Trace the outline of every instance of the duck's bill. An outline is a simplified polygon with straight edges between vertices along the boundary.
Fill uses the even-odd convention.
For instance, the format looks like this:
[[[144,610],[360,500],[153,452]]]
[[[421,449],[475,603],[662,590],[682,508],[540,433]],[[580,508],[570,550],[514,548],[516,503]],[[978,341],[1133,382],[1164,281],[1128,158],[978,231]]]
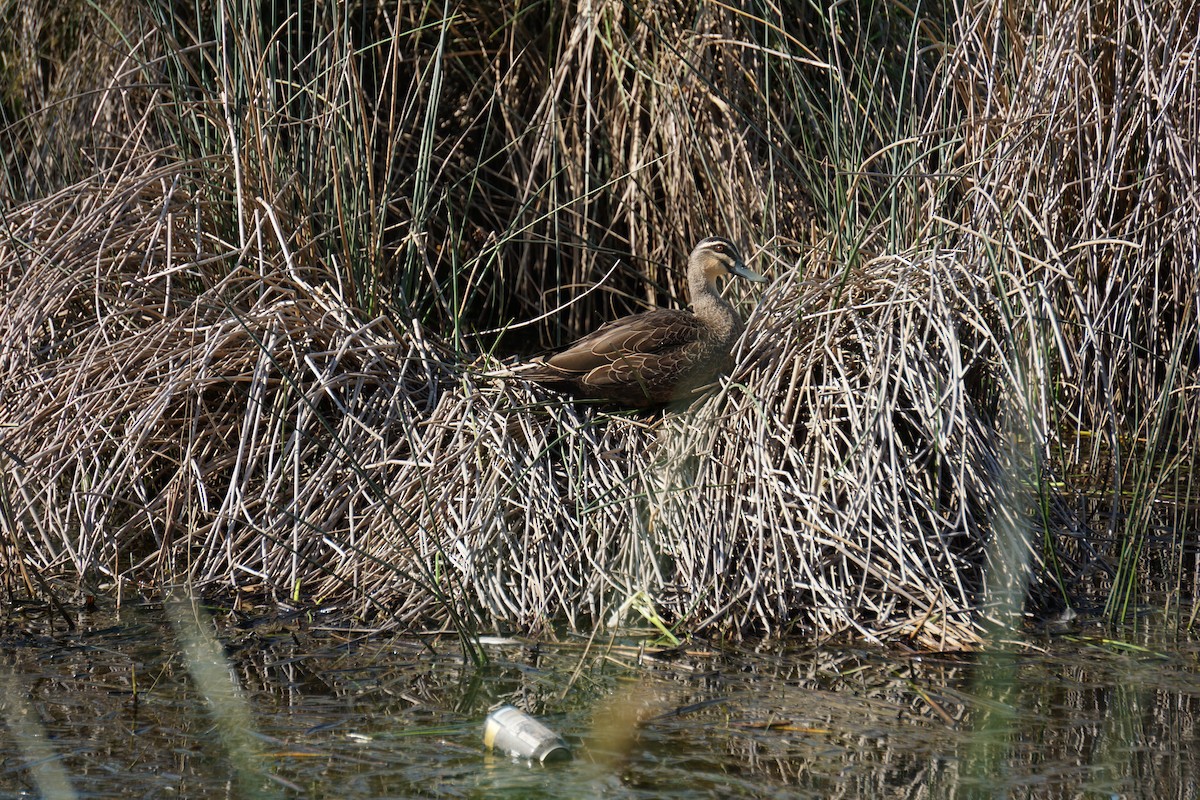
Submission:
[[[758,273],[750,269],[743,264],[737,264],[732,268],[732,272],[739,277],[755,282],[767,282],[766,278]]]

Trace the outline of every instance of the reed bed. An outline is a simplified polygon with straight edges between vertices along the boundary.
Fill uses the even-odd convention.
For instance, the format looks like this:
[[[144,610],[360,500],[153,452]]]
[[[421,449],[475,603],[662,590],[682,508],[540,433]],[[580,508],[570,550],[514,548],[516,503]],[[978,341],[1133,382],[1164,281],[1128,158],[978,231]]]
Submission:
[[[4,103],[8,136],[0,309],[0,506],[7,591],[41,594],[27,574],[50,575],[121,595],[186,583],[205,593],[239,590],[276,603],[314,603],[373,624],[473,632],[656,622],[687,632],[905,639],[930,647],[969,647],[993,616],[1103,602],[1120,618],[1163,569],[1181,600],[1194,590],[1194,450],[1198,377],[1195,9],[1190,3],[1013,8],[977,2],[917,10],[891,4],[827,11],[584,3],[575,8],[376,6],[290,15],[288,6],[210,6],[75,12],[85,40],[107,45],[92,71],[23,82]],[[715,231],[751,242],[770,287],[737,295],[749,319],[734,372],[694,401],[654,414],[619,412],[486,377],[504,357],[581,334],[609,315],[679,300],[677,267],[695,239]],[[67,46],[32,34],[5,45],[33,66],[37,47]],[[1016,586],[1016,607],[996,594]]]

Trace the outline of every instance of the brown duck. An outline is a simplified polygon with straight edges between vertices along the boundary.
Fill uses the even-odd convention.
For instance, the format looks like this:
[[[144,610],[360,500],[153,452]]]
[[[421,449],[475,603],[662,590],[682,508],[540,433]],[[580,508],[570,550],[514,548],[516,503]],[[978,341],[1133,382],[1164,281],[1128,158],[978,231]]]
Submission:
[[[731,348],[743,331],[743,323],[736,310],[718,294],[717,280],[732,275],[760,283],[767,280],[747,267],[734,243],[722,237],[709,237],[699,242],[690,255],[687,275],[692,304],[691,311],[658,309],[621,318],[608,323],[559,352],[516,368],[511,374],[559,391],[634,407],[655,406],[691,397],[696,389],[711,382],[717,373],[728,368]]]

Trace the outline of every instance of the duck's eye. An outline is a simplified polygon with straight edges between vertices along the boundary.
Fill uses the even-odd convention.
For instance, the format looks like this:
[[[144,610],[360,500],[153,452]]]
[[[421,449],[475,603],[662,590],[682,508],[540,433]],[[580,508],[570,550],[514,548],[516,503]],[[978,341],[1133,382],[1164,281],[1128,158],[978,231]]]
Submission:
[[[716,252],[721,253],[725,253],[727,247],[722,243],[716,243],[713,248]]]

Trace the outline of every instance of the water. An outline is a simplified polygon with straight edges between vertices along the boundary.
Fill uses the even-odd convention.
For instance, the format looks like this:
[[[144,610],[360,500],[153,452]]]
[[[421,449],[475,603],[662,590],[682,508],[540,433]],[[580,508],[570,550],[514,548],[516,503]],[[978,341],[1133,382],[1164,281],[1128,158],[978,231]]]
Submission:
[[[324,629],[306,617],[219,627],[223,651],[214,661],[221,680],[234,679],[241,688],[236,710],[216,713],[200,691],[174,630],[160,609],[86,617],[78,633],[54,632],[47,618],[10,619],[3,629],[4,727],[0,736],[0,797],[33,796],[58,790],[82,797],[616,797],[620,798],[771,797],[809,798],[1094,797],[1194,798],[1200,776],[1197,735],[1200,689],[1196,641],[1142,631],[1119,642],[1086,625],[1028,641],[1022,649],[988,654],[922,654],[850,648],[719,648],[699,642],[651,661],[647,641],[631,635],[616,640],[486,645],[491,664],[481,669],[464,666],[452,639],[429,648],[418,641]],[[577,757],[567,764],[532,766],[482,751],[482,723],[489,707],[503,701],[527,710],[567,738]]]

